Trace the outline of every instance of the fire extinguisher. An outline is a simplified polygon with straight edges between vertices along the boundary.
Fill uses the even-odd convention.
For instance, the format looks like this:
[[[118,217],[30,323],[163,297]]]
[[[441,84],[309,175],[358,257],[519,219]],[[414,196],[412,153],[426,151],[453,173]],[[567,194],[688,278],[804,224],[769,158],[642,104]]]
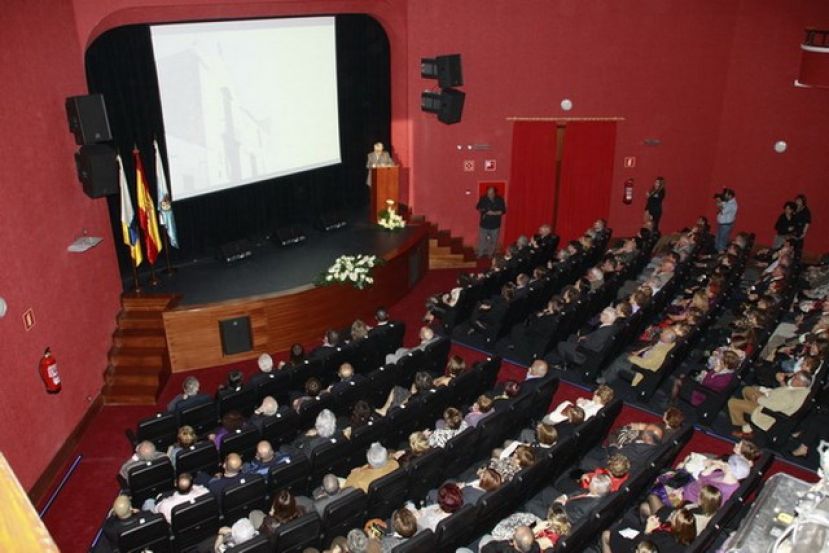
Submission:
[[[632,203],[633,197],[633,193],[634,179],[630,178],[625,181],[624,186],[623,199],[623,203],[628,205]]]
[[[57,363],[49,348],[47,347],[39,363],[39,373],[48,393],[55,394],[61,391],[62,387],[61,380],[58,371]]]

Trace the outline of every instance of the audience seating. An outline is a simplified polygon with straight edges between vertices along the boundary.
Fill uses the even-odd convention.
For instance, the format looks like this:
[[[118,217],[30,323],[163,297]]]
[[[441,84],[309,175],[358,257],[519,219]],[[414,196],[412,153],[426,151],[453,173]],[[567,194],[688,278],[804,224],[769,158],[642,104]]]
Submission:
[[[392,549],[392,553],[431,553],[441,550],[436,548],[437,541],[434,533],[430,529],[426,529],[419,532],[409,539]]]
[[[218,503],[215,497],[211,494],[205,494],[190,502],[181,504],[173,508],[170,525],[175,549],[180,552],[186,551],[209,537],[215,537],[220,526]]]
[[[223,459],[230,453],[236,453],[240,455],[244,461],[249,461],[253,459],[256,449],[257,444],[261,438],[258,429],[252,426],[248,426],[225,436],[222,441],[220,449],[220,458]]]
[[[294,520],[279,526],[275,533],[275,549],[281,553],[301,553],[306,548],[314,545],[318,543],[322,534],[322,521],[315,511],[302,516]]]
[[[131,467],[127,476],[127,482],[132,502],[135,507],[139,507],[146,499],[153,498],[160,493],[173,489],[174,472],[170,458],[160,457],[140,465]]]
[[[361,527],[366,517],[368,497],[361,489],[352,489],[347,491],[340,497],[328,504],[325,508],[323,516],[323,543],[329,543],[335,537],[339,535],[346,535],[351,528]]]
[[[141,553],[148,550],[158,553],[166,553],[172,551],[168,526],[163,516],[159,514],[146,513],[141,515],[137,522],[119,533],[117,546],[119,553]]]
[[[267,537],[262,535],[259,535],[246,542],[236,546],[231,547],[226,550],[226,553],[273,553],[273,547]]]
[[[405,468],[398,469],[374,481],[369,486],[366,519],[377,518],[386,519],[390,517],[393,511],[401,505],[408,496],[410,478]]]
[[[200,471],[210,475],[215,474],[219,466],[220,462],[218,453],[212,441],[201,441],[186,448],[179,451],[176,456],[176,475],[186,472],[193,474]]]
[[[176,441],[179,426],[177,416],[173,413],[156,413],[154,416],[143,419],[139,421],[135,438],[130,441],[137,443],[143,441],[151,441],[159,451],[165,450]]]
[[[266,480],[262,477],[255,474],[244,475],[239,483],[223,490],[220,503],[221,507],[223,524],[230,527],[235,521],[248,515],[250,511],[255,509],[266,510],[265,504],[267,489]]]

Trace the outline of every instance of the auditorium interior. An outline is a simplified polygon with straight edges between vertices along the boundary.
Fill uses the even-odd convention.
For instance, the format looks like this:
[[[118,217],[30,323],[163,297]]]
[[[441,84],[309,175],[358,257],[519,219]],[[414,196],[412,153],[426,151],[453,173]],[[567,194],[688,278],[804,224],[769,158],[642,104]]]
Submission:
[[[117,0],[9,0],[0,16],[4,100],[0,121],[4,207],[0,225],[0,363],[7,381],[0,389],[0,550],[11,552],[478,552],[829,551],[827,524],[829,449],[829,227],[823,220],[829,205],[829,4],[823,0],[483,0]],[[187,56],[158,56],[164,31],[195,24],[248,23],[260,32],[272,21],[290,31],[309,23],[330,25],[306,47],[250,56],[284,59],[284,75],[245,75],[278,109],[264,116],[220,93],[206,97],[210,80],[235,79],[250,61],[207,75],[223,51],[183,68]],[[217,105],[239,134],[202,123],[205,137],[178,136],[172,125],[191,122],[198,103]],[[84,101],[101,94],[106,139],[87,140]],[[302,163],[263,174],[257,148],[292,152]],[[186,173],[240,176],[232,185],[201,192]],[[368,281],[350,264],[339,283],[330,266],[342,256],[368,256]],[[274,114],[297,115],[307,105],[294,133],[271,133]],[[501,225],[495,255],[482,255],[485,220]],[[330,93],[289,83],[320,68]],[[505,214],[479,209],[490,189],[506,202]],[[191,92],[173,111],[167,84],[175,80]],[[391,153],[392,167],[370,163],[376,141]],[[214,145],[234,155],[189,160]],[[406,228],[390,230],[379,225],[400,214]],[[172,191],[172,203],[158,193],[164,179]]]

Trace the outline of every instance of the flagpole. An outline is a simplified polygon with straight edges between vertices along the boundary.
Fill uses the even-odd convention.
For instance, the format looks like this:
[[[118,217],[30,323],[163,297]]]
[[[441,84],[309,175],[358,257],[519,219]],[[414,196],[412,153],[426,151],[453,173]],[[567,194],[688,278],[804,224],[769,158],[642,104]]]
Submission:
[[[137,272],[137,268],[135,264],[134,259],[131,263],[134,285],[134,289],[135,293],[139,294],[142,292],[139,281]]]
[[[160,283],[156,275],[153,264],[150,264],[150,285],[153,287],[157,287]]]

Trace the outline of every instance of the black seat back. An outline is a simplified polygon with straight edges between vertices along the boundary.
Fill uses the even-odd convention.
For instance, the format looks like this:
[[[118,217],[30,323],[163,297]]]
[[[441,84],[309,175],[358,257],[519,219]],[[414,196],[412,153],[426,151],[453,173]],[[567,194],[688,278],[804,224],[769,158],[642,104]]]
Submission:
[[[267,490],[265,479],[261,476],[253,474],[244,476],[236,485],[230,486],[222,491],[221,508],[223,516],[223,522],[226,526],[230,526],[239,519],[247,516],[250,511],[256,509],[264,509]]]
[[[215,537],[219,527],[219,511],[216,499],[212,494],[208,493],[188,502],[175,506],[171,513],[171,527],[176,550],[181,551],[210,537]]]
[[[272,446],[276,449],[282,444],[291,442],[297,435],[299,428],[299,418],[296,412],[292,409],[279,410],[276,415],[267,418],[262,427],[262,438],[270,442]]]
[[[451,477],[459,474],[468,468],[477,458],[477,444],[480,434],[480,429],[473,427],[466,429],[449,440],[444,447],[446,463],[444,473],[445,477]]]
[[[444,475],[444,466],[447,460],[445,450],[440,448],[436,448],[416,458],[410,462],[407,468],[409,475],[410,484],[409,491],[409,497],[417,502],[425,498],[428,492],[439,485]]]
[[[218,453],[212,441],[201,441],[177,452],[176,457],[176,473],[179,474],[186,472],[193,474],[199,471],[212,475],[217,471],[220,461]]]
[[[220,418],[230,411],[234,410],[239,411],[244,417],[250,417],[256,407],[257,398],[257,388],[245,386],[241,386],[233,390],[224,390],[219,393],[219,397],[217,401]]]
[[[259,535],[239,545],[234,546],[227,549],[225,553],[272,553],[273,548],[267,536]]]
[[[437,544],[434,551],[453,551],[458,547],[463,546],[471,542],[474,537],[477,533],[477,527],[476,522],[478,513],[478,509],[477,505],[467,504],[461,507],[458,511],[440,521],[435,530]]]
[[[161,492],[173,489],[174,471],[170,460],[166,455],[130,468],[127,479],[133,506],[139,507],[146,499],[154,497]]]
[[[326,505],[323,515],[323,543],[330,543],[333,538],[339,535],[346,535],[352,528],[361,527],[366,517],[367,497],[361,489],[352,489],[347,491],[340,497]]]
[[[333,438],[323,443],[318,445],[312,449],[309,456],[311,467],[311,480],[316,481],[320,479],[326,474],[331,473],[338,474],[342,474],[347,470],[352,448],[351,442],[341,437],[339,438]]]
[[[295,495],[303,495],[307,493],[310,474],[310,460],[302,453],[292,456],[290,462],[286,463],[281,463],[271,468],[268,477],[268,483],[270,491],[276,491],[282,489],[287,489]]]
[[[409,477],[406,469],[398,468],[398,469],[386,475],[371,482],[369,486],[366,519],[377,518],[385,519],[389,517],[395,509],[401,506],[405,501],[407,497],[409,482]]]
[[[366,392],[367,394],[365,398],[372,406],[382,406],[386,400],[389,392],[398,381],[403,381],[400,377],[401,373],[398,364],[388,364],[380,367],[369,373],[369,387]]]
[[[179,422],[179,426],[189,425],[194,429],[197,434],[201,435],[213,430],[217,425],[218,418],[217,415],[217,408],[215,403],[211,402],[187,408],[178,412]]]
[[[264,378],[258,385],[256,390],[257,402],[261,402],[266,396],[272,396],[281,403],[287,402],[288,398],[288,392],[295,387],[294,376],[300,372],[296,369],[285,367],[282,369],[275,369]]]
[[[301,553],[305,548],[317,545],[322,533],[322,521],[316,512],[312,512],[287,523],[280,525],[276,530],[274,535],[275,551],[282,553]]]
[[[436,550],[437,540],[435,535],[430,529],[426,529],[419,532],[404,542],[392,549],[390,553],[432,553]]]
[[[257,444],[260,439],[260,435],[257,429],[253,425],[245,428],[239,429],[223,438],[220,449],[220,458],[223,459],[230,453],[238,453],[244,461],[249,461],[253,459],[256,449]]]
[[[136,442],[146,441],[153,442],[159,451],[163,451],[176,441],[178,429],[178,422],[175,413],[157,413],[151,417],[143,419],[138,423],[136,437]]]
[[[159,553],[165,553],[172,550],[170,541],[169,528],[166,521],[162,515],[151,513],[142,513],[136,523],[127,527],[119,533],[117,543],[119,553],[137,553],[149,550]]]

